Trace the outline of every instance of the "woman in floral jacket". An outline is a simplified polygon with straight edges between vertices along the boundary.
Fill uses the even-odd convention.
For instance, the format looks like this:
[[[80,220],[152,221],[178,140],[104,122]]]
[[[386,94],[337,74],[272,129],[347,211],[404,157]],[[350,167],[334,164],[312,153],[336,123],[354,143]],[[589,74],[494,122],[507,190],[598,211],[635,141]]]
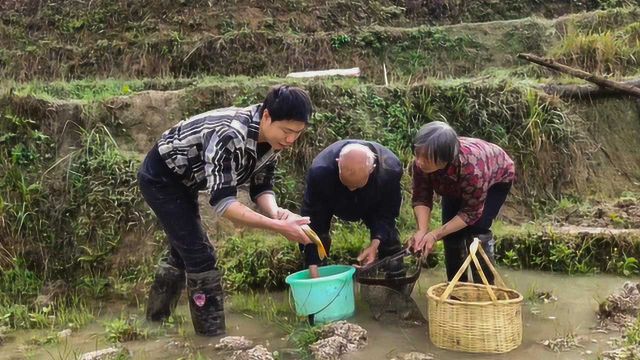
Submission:
[[[410,242],[410,248],[424,256],[429,254],[438,240],[443,239],[444,243],[447,276],[450,281],[462,264],[467,255],[469,246],[474,237],[479,238],[486,253],[493,262],[494,242],[490,228],[494,220],[508,195],[515,177],[514,163],[504,150],[498,146],[480,139],[464,137],[458,137],[454,129],[445,123],[437,121],[423,126],[418,132],[414,141],[413,188],[412,203],[418,227]],[[434,192],[442,196],[442,226],[430,231],[429,228]],[[480,256],[483,270],[490,282],[493,282],[493,276]],[[474,280],[479,283],[480,279],[474,270]],[[467,281],[466,274],[462,275],[461,281]]]

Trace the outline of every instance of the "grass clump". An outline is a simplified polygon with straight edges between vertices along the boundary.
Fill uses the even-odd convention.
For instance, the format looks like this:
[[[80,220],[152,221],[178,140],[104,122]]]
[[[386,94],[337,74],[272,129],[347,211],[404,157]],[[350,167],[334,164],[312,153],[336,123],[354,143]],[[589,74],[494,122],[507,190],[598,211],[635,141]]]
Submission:
[[[142,328],[140,320],[134,317],[128,317],[126,318],[121,318],[112,320],[105,323],[106,340],[111,343],[118,343],[142,339],[146,339],[149,337],[150,333],[148,329]]]
[[[596,233],[583,232],[573,233],[567,233],[555,232],[550,229],[533,229],[509,231],[499,235],[496,250],[496,257],[497,261],[511,267],[560,272],[572,274],[606,272],[629,276],[640,272],[637,259],[640,259],[640,238],[635,233],[625,233],[611,234],[606,232]]]
[[[551,51],[551,55],[560,62],[590,72],[601,74],[614,74],[618,75],[635,74],[638,68],[640,55],[640,27],[637,22],[620,31],[608,30],[603,32],[589,33],[585,34],[573,32],[569,32],[557,46]]]
[[[625,344],[628,345],[640,345],[640,318],[638,318],[634,323],[625,330],[624,339]]]
[[[86,301],[76,296],[70,296],[66,299],[61,299],[51,304],[44,306],[39,306],[34,304],[0,303],[0,326],[5,326],[13,330],[24,329],[51,329],[49,330],[69,328],[76,329],[84,326],[94,319],[94,313]]]
[[[0,139],[0,162],[5,171],[0,176],[0,235],[7,241],[3,243],[5,257],[0,267],[12,268],[14,259],[28,259],[25,268],[41,275],[42,279],[57,278],[61,277],[72,281],[70,275],[96,274],[109,269],[108,257],[118,248],[123,236],[128,230],[140,225],[145,221],[145,213],[142,209],[142,199],[135,185],[136,163],[122,154],[107,129],[99,126],[90,130],[76,128],[77,146],[65,154],[58,154],[57,142],[63,139],[53,137],[61,134],[45,134],[45,124],[5,112],[1,115],[3,135]]]
[[[263,234],[252,233],[242,237],[229,237],[219,246],[218,251],[219,266],[224,274],[223,279],[225,284],[225,288],[229,291],[247,290],[253,288],[284,288],[284,276],[301,269],[301,259],[299,251],[295,245],[282,238],[267,236]]]

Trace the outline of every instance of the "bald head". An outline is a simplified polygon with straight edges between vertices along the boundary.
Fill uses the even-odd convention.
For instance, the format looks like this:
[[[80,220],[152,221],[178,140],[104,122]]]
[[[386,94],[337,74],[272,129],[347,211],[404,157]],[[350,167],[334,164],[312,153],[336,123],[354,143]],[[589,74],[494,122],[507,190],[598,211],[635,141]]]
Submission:
[[[339,176],[341,181],[348,189],[352,191],[365,186],[371,173],[375,167],[375,155],[371,149],[364,145],[354,143],[345,145],[341,150],[338,158]]]

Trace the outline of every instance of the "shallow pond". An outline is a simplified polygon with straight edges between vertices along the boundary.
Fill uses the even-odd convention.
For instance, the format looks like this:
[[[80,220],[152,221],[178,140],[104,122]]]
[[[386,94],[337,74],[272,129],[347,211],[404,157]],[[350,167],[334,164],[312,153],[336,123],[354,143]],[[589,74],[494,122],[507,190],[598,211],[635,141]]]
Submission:
[[[359,352],[347,354],[343,359],[388,359],[397,354],[415,351],[433,354],[436,359],[516,359],[533,358],[556,359],[595,359],[599,353],[610,349],[608,341],[618,333],[601,333],[594,330],[598,303],[622,285],[625,281],[638,280],[600,274],[595,275],[571,276],[541,272],[500,269],[506,282],[526,297],[533,290],[550,292],[559,299],[553,303],[526,302],[524,306],[524,337],[522,345],[512,352],[498,356],[458,353],[438,349],[428,340],[426,327],[408,327],[398,322],[386,320],[379,322],[374,320],[364,302],[357,300],[357,314],[351,320],[368,330],[368,345]],[[119,317],[121,313],[144,315],[140,309],[111,303],[95,321],[56,344],[42,345],[29,345],[30,339],[55,334],[51,331],[19,331],[11,333],[5,344],[0,347],[0,359],[74,359],[83,353],[111,346],[105,340],[105,321]],[[199,352],[206,357],[214,359],[222,357],[213,348],[218,339],[195,337],[188,318],[188,307],[182,303],[177,311],[188,319],[180,329],[175,328],[165,329],[149,324],[149,331],[160,333],[145,340],[129,341],[123,345],[132,352],[134,359],[175,359]],[[281,350],[291,346],[286,343],[284,331],[270,323],[248,315],[227,311],[227,323],[228,335],[243,335],[272,350]],[[441,268],[423,271],[412,296],[426,316],[426,291],[430,285],[444,281],[444,272]],[[577,335],[583,347],[560,353],[553,353],[538,342],[543,340],[563,337],[570,333]],[[272,293],[272,297],[278,301],[288,301],[285,293]]]

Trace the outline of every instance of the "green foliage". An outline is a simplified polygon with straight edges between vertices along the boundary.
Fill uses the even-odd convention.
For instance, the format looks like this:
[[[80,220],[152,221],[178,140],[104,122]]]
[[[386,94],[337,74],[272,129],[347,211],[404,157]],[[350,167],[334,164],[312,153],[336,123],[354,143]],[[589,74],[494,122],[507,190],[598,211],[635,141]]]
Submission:
[[[630,276],[640,274],[640,264],[636,258],[632,257],[623,256],[621,260],[616,262],[616,273],[621,274],[625,276]]]
[[[600,0],[596,1],[599,3],[601,9],[612,9],[625,7],[638,5],[637,1],[631,0]]]
[[[285,73],[295,68],[324,68],[350,65],[355,58],[368,75],[380,78],[380,63],[385,61],[393,77],[422,79],[427,75],[444,76],[474,72],[490,63],[501,64],[505,56],[490,53],[485,47],[495,49],[494,27],[478,24],[462,27],[435,27],[430,25],[513,19],[521,19],[505,25],[504,33],[512,33],[503,41],[508,51],[544,51],[542,44],[555,40],[552,36],[540,36],[537,27],[554,30],[556,23],[535,19],[522,19],[532,14],[542,14],[546,17],[584,10],[617,8],[592,17],[633,19],[633,7],[619,8],[635,2],[631,0],[575,0],[558,4],[540,1],[531,2],[509,1],[476,1],[468,2],[445,0],[404,8],[387,1],[354,1],[305,2],[297,1],[232,4],[226,1],[213,6],[207,1],[178,1],[171,3],[152,4],[141,2],[123,6],[116,2],[101,0],[91,2],[91,9],[71,3],[40,4],[37,12],[27,6],[8,12],[6,21],[0,28],[0,37],[5,45],[0,53],[1,75],[9,79],[64,79],[120,77],[126,78],[164,76],[200,76],[204,74],[245,74],[249,75]],[[290,61],[272,61],[252,55],[258,53],[277,54]],[[578,20],[588,17],[577,15]],[[190,11],[184,10],[188,2]],[[557,21],[562,26],[566,20]]]
[[[55,344],[59,343],[60,339],[57,335],[58,334],[52,334],[41,337],[38,337],[34,336],[27,342],[32,345],[41,346],[51,344]]]
[[[369,245],[370,239],[370,234],[367,228],[362,223],[350,223],[338,220],[333,223],[331,235],[332,241],[330,259],[329,263],[346,264],[353,264],[357,263],[356,258],[365,247]]]
[[[37,296],[39,290],[43,284],[42,280],[38,276],[38,275],[24,267],[24,261],[16,259],[13,264],[13,267],[0,272],[0,304],[5,304],[14,303],[19,304],[31,301]]]
[[[223,270],[225,287],[230,291],[245,290],[251,288],[283,288],[285,276],[300,269],[301,265],[299,251],[296,246],[283,239],[256,234],[250,234],[243,237],[230,237],[220,244],[218,249],[219,267]]]
[[[339,49],[347,45],[351,42],[351,38],[349,35],[345,34],[335,34],[331,39],[331,44],[334,49]]]
[[[640,41],[637,22],[622,30],[609,30],[584,34],[573,31],[564,36],[563,40],[551,51],[551,55],[560,62],[590,72],[605,74],[634,74],[637,70],[640,53]]]
[[[289,343],[293,344],[296,348],[300,350],[299,356],[303,359],[312,359],[313,357],[310,351],[309,346],[319,340],[320,340],[320,328],[312,326],[305,322],[298,325],[290,331],[288,338]]]
[[[80,140],[77,148],[55,162],[56,148],[54,141],[43,133],[38,123],[4,112],[1,126],[4,135],[0,141],[0,161],[6,171],[0,175],[0,195],[2,206],[0,233],[7,241],[8,251],[16,258],[28,258],[27,268],[42,271],[45,277],[63,275],[68,279],[79,267],[89,271],[100,271],[108,268],[107,258],[118,246],[124,233],[143,222],[145,213],[141,211],[142,200],[135,184],[136,163],[122,155],[105,127],[97,127],[90,131],[79,129]]]
[[[496,250],[496,257],[499,262],[508,266],[517,266],[530,269],[556,271],[572,274],[578,273],[609,272],[629,276],[640,273],[637,261],[640,255],[640,238],[632,233],[611,234],[607,233],[558,233],[548,230],[533,229],[525,230],[509,231],[499,235]]]
[[[12,329],[42,329],[67,328],[69,327],[77,329],[85,325],[94,318],[93,311],[88,306],[84,298],[81,300],[77,295],[72,295],[65,299],[61,299],[47,306],[38,306],[32,303],[26,304],[20,304],[12,302],[4,302],[0,303],[0,326],[6,326]]]
[[[509,267],[518,269],[522,267],[521,266],[517,253],[513,250],[509,250],[504,253],[504,254],[501,260],[504,265]]]
[[[101,298],[105,296],[110,286],[109,280],[104,278],[88,275],[82,275],[78,280],[78,288],[82,290],[86,294],[95,299]]]
[[[34,327],[39,328],[48,327],[48,323],[36,323],[32,324],[31,318],[28,307],[25,305],[14,304],[9,306],[3,307],[1,310],[1,320],[3,325],[13,329],[28,328]],[[42,319],[42,313],[35,313],[33,317],[35,319]]]
[[[129,317],[127,318],[122,318],[109,321],[105,323],[106,341],[113,343],[118,343],[149,338],[149,333],[148,329],[142,328],[141,323],[136,317]]]
[[[274,191],[278,202],[278,206],[289,209],[293,209],[300,208],[301,204],[301,195],[304,191],[304,183],[299,179],[305,176],[302,174],[295,174],[293,177],[291,172],[287,172],[286,167],[276,167],[274,183]]]
[[[46,98],[75,99],[87,101],[94,101],[103,100],[114,96],[129,95],[134,92],[139,92],[152,87],[141,80],[117,81],[119,80],[108,80],[97,82],[93,80],[75,80],[77,81],[63,82],[58,81],[46,83],[35,81],[19,87],[17,91],[18,94],[30,94]]]
[[[637,318],[633,325],[629,327],[625,330],[624,339],[626,345],[640,345],[640,318]]]

